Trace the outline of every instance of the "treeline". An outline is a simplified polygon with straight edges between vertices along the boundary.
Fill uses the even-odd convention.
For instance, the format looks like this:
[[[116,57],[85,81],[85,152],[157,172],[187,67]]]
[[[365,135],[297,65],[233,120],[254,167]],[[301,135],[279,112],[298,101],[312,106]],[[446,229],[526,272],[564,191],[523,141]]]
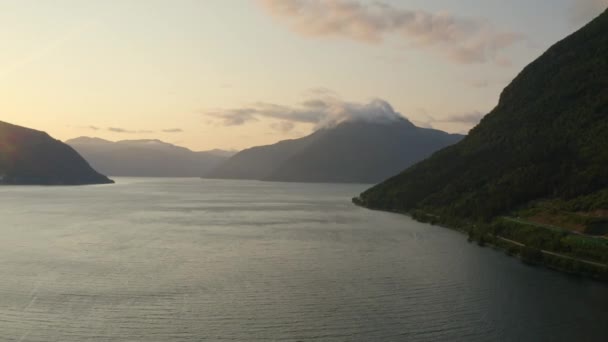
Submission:
[[[608,264],[608,239],[599,238],[576,234],[564,230],[550,229],[500,218],[491,224],[483,224],[473,225],[468,232],[470,241],[475,241],[481,245],[491,244],[502,248],[510,255],[518,256],[525,262],[533,264],[540,264],[574,274],[581,274],[608,281],[608,267],[593,264]],[[564,257],[551,254],[552,253],[563,255]]]

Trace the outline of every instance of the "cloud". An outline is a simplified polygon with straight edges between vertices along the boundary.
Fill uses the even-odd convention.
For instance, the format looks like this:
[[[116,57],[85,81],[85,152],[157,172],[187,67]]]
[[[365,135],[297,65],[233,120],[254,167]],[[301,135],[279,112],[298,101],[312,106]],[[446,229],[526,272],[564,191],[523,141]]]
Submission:
[[[292,131],[295,126],[294,122],[288,121],[282,121],[277,123],[273,123],[269,126],[273,129],[282,133],[286,133]]]
[[[272,16],[298,34],[308,37],[322,38],[329,37],[342,38],[364,43],[379,44],[388,36],[395,36],[404,40],[414,47],[429,49],[456,63],[468,64],[493,62],[504,66],[509,64],[504,56],[498,58],[499,53],[524,40],[525,36],[519,33],[500,31],[485,21],[455,16],[445,13],[431,13],[426,11],[397,8],[389,4],[379,1],[369,4],[363,4],[355,0],[258,0],[257,2]]]
[[[154,131],[148,130],[132,130],[116,127],[108,127],[107,130],[114,133],[134,134],[136,133],[143,134],[147,134],[154,133]]]
[[[486,114],[478,111],[471,112],[461,114],[453,115],[437,121],[453,123],[471,124],[475,124],[479,123]]]
[[[238,126],[264,118],[275,119],[280,122],[271,124],[272,129],[287,131],[293,129],[295,123],[304,123],[313,124],[318,128],[332,126],[344,121],[390,121],[403,118],[387,101],[380,99],[375,99],[365,104],[344,101],[334,96],[321,96],[309,98],[295,106],[288,106],[263,102],[259,102],[243,108],[235,108],[205,112],[205,114],[218,120],[225,126]]]
[[[571,15],[571,21],[576,24],[584,24],[588,22],[596,17],[608,8],[608,0],[573,0]]]
[[[314,87],[316,88],[312,88],[305,90],[304,95],[309,96],[316,97],[314,96],[333,97],[338,97],[338,95],[335,91],[325,87]]]
[[[116,127],[108,127],[107,130],[111,132],[118,133],[137,133],[134,131],[125,129]]]
[[[472,128],[477,125],[486,114],[482,112],[478,111],[473,111],[457,114],[450,115],[446,117],[442,118],[436,118],[431,116],[423,109],[419,109],[416,111],[418,119],[420,120],[414,121],[417,126],[427,128],[435,128],[443,126],[443,124],[451,124],[464,125]]]
[[[99,127],[91,125],[92,126],[85,127],[91,130],[95,130],[96,131],[100,129]]]
[[[183,131],[182,129],[178,128],[173,128],[169,129],[163,129],[162,132],[167,133],[182,133]]]
[[[240,108],[236,109],[220,110],[204,113],[209,116],[214,117],[221,119],[224,126],[239,126],[251,121],[257,121],[257,118],[255,116],[257,110],[253,108]]]

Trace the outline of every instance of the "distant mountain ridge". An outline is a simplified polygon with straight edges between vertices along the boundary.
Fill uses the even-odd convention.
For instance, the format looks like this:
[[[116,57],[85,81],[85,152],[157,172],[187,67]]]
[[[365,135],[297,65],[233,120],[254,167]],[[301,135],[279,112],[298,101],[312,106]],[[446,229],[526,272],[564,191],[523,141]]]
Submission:
[[[216,167],[234,153],[230,151],[216,150],[200,152],[194,152],[189,149],[164,142],[156,139],[126,140],[114,142],[98,138],[80,137],[65,142],[78,151],[96,168],[105,173],[115,176],[148,177],[199,177],[210,170]]]
[[[76,151],[69,146],[50,137],[47,133],[15,125],[0,121],[0,184],[51,185],[69,185],[102,184],[114,183],[110,179],[94,170]]]
[[[241,151],[206,176],[211,178],[244,179],[295,182],[323,182],[368,183],[378,182],[395,174],[404,168],[431,155],[435,151],[459,141],[463,136],[456,134],[449,134],[441,131],[416,127],[405,118],[378,122],[363,120],[354,120],[342,122],[334,127],[321,129],[303,138],[283,141],[271,145],[255,147]]]

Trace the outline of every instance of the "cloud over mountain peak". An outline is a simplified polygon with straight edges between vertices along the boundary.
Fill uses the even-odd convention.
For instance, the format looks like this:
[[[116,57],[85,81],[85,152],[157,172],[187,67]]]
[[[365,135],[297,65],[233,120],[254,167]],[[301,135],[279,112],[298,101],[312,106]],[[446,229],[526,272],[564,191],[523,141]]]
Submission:
[[[205,112],[206,115],[219,120],[220,124],[227,126],[238,126],[264,118],[275,119],[281,123],[271,125],[272,128],[285,132],[294,128],[294,123],[306,123],[315,125],[316,129],[334,126],[342,122],[349,121],[388,122],[405,118],[392,107],[387,101],[380,99],[372,99],[368,103],[346,102],[334,96],[320,96],[307,99],[294,106],[289,106],[263,102],[258,102],[246,107],[239,108],[223,109]]]

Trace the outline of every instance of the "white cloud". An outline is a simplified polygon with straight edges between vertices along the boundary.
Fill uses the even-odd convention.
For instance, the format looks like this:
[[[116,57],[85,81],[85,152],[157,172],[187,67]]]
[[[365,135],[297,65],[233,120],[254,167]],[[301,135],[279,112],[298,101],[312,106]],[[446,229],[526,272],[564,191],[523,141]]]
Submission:
[[[335,125],[345,121],[390,121],[403,118],[387,101],[380,99],[374,99],[367,103],[358,103],[344,101],[334,96],[311,97],[295,106],[289,106],[263,102],[259,102],[242,108],[233,108],[208,111],[203,113],[220,121],[224,126],[238,126],[264,118],[275,119],[280,122],[272,124],[272,128],[286,132],[294,128],[294,123],[305,123],[314,124],[317,128]]]
[[[454,16],[446,13],[431,13],[426,11],[397,8],[379,1],[367,5],[355,0],[258,0],[259,4],[278,20],[300,35],[311,37],[337,37],[365,43],[376,44],[382,42],[385,37],[391,35],[400,37],[415,47],[430,49],[439,53],[453,62],[467,64],[492,62],[504,66],[510,65],[510,61],[499,53],[526,38],[520,33],[500,31],[485,21]]]

